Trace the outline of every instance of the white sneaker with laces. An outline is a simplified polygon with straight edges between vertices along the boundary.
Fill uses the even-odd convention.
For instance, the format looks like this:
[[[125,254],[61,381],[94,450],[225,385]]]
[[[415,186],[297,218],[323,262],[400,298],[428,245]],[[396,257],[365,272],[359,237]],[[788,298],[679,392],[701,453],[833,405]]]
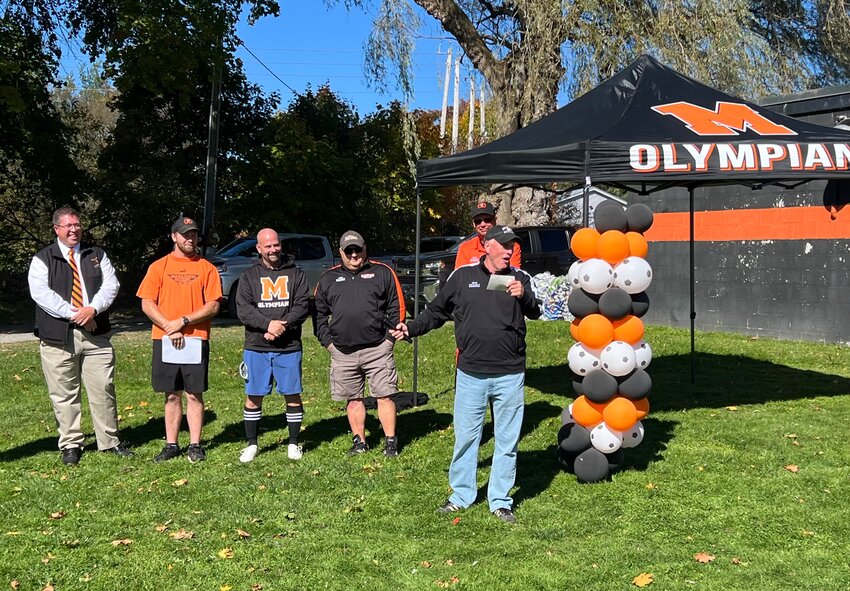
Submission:
[[[292,460],[300,460],[303,455],[303,450],[302,446],[295,444],[288,444],[288,458]]]
[[[240,462],[244,463],[248,463],[254,460],[258,452],[258,445],[250,445],[243,449],[239,458]]]

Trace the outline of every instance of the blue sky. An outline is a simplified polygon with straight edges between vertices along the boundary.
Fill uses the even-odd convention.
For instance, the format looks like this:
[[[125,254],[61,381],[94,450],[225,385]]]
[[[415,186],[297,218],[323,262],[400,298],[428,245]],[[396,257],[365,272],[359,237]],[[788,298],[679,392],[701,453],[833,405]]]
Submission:
[[[251,27],[243,19],[236,31],[248,50],[240,48],[236,54],[242,59],[249,80],[261,86],[268,92],[277,91],[281,98],[281,108],[285,108],[293,96],[292,92],[271,74],[251,53],[264,63],[276,76],[297,92],[303,92],[310,84],[314,89],[327,82],[336,94],[354,105],[361,116],[374,112],[376,104],[386,104],[402,95],[397,91],[381,95],[368,85],[364,68],[364,44],[369,34],[373,17],[360,9],[347,10],[343,5],[328,8],[322,0],[283,0],[281,14],[278,18],[266,17]],[[422,13],[422,28],[416,42],[414,57],[415,108],[441,108],[442,88],[447,49],[451,47],[455,58],[459,55],[458,48],[442,30],[434,19]],[[462,65],[460,97],[469,98],[468,69]]]

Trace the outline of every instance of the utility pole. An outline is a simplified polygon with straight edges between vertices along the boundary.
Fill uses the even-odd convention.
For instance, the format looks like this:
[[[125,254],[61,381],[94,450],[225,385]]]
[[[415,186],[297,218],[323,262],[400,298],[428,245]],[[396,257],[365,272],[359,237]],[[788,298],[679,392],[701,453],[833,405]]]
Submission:
[[[454,96],[452,136],[452,153],[456,153],[458,149],[458,133],[459,111],[459,94],[460,74],[459,70],[460,66],[460,60],[459,58],[455,61],[454,84]]]
[[[214,220],[214,213],[217,173],[217,163],[220,117],[220,101],[222,80],[223,58],[223,49],[220,41],[219,45],[218,62],[215,69],[212,87],[209,121],[208,146],[206,165],[206,178],[204,202],[204,214],[202,228],[202,255],[206,255],[207,249]]]
[[[475,109],[475,85],[473,76],[471,74],[470,79],[470,93],[469,116],[467,140],[467,149],[472,149],[474,142],[474,131]]]
[[[440,140],[444,139],[446,127],[447,109],[448,94],[451,70],[452,49],[449,46],[446,61],[445,72],[444,76],[443,97],[440,124]]]

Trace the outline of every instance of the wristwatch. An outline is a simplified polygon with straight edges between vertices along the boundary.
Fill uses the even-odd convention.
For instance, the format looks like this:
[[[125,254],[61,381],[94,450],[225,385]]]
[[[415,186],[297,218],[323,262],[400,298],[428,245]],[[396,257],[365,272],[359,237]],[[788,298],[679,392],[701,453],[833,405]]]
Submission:
[[[188,317],[187,316],[183,316],[182,319],[183,325],[186,326],[191,323]]]

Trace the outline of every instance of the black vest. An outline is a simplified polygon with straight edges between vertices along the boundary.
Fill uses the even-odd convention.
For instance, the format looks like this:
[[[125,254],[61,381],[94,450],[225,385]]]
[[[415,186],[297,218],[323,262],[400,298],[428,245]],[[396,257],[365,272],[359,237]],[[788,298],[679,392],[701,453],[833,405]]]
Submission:
[[[55,241],[54,243],[38,252],[35,256],[46,265],[48,272],[48,286],[66,301],[70,303],[73,283],[73,277],[70,265]],[[103,282],[103,276],[100,264],[104,256],[104,252],[100,247],[81,244],[77,260],[78,269],[90,300],[98,292]],[[67,343],[74,325],[66,319],[56,318],[44,311],[40,306],[36,306],[35,325],[35,335],[47,343],[62,346]],[[109,309],[95,316],[96,328],[92,334],[99,335],[110,332]]]

